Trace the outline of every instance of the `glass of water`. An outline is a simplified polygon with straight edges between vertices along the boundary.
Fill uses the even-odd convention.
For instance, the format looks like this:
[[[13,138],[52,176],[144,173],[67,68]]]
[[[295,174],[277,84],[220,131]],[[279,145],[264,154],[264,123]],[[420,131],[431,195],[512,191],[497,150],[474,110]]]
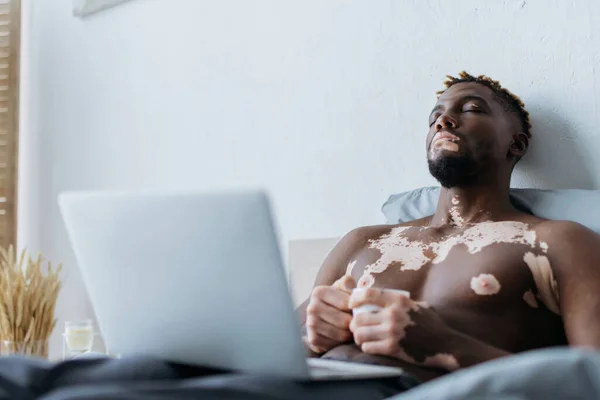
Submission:
[[[70,356],[74,356],[91,351],[93,345],[95,333],[94,332],[92,320],[73,321],[65,321],[65,330],[63,334],[66,347]]]

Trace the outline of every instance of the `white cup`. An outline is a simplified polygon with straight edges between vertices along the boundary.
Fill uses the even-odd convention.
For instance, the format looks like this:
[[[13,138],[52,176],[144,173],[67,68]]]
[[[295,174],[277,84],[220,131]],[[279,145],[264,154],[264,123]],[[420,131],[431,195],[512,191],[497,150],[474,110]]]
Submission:
[[[357,307],[352,310],[353,315],[357,315],[365,312],[372,313],[380,311],[383,308],[374,304],[364,304],[364,305]],[[395,292],[407,297],[410,298],[410,292],[402,290],[394,289],[382,289],[386,292]],[[366,288],[355,288],[352,293],[366,290]]]

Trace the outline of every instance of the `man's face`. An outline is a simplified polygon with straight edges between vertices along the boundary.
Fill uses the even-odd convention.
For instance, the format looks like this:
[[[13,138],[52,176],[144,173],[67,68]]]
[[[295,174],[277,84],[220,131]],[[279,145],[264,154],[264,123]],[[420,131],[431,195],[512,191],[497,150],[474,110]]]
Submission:
[[[494,98],[492,90],[480,84],[470,82],[455,84],[444,92],[438,100],[429,118],[430,127],[426,142],[427,156],[430,173],[445,187],[461,186],[477,183],[480,177],[487,176],[499,167],[508,165],[508,153],[515,127],[512,118]]]

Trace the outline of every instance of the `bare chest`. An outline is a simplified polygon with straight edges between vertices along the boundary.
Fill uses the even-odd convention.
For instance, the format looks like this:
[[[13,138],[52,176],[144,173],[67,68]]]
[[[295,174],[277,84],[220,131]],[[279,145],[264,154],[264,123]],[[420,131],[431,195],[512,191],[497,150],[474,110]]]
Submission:
[[[534,348],[564,344],[565,340],[559,306],[557,286],[547,254],[549,247],[524,223],[505,221],[476,224],[460,230],[441,230],[437,228],[409,227],[398,227],[370,240],[355,253],[355,258],[348,267],[348,271],[357,281],[359,287],[376,287],[400,289],[410,292],[412,299],[429,303],[446,323],[458,330],[496,346],[515,352]]]
[[[401,289],[410,292],[413,299],[427,302],[436,307],[480,311],[499,311],[508,306],[534,308],[539,305],[536,298],[537,290],[531,271],[525,260],[528,254],[534,257],[544,253],[544,249],[536,239],[534,232],[516,224],[497,223],[480,226],[475,229],[449,232],[426,228],[399,228],[368,242],[356,255],[348,270],[358,282],[359,287],[377,287]]]

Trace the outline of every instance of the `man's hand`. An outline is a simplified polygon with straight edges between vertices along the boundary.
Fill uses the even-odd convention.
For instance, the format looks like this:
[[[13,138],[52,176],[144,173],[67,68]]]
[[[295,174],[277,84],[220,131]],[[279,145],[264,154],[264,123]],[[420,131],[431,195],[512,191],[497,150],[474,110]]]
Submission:
[[[372,313],[362,313],[354,316],[350,325],[350,329],[356,342],[364,353],[394,357],[414,364],[445,369],[451,371],[458,369],[459,365],[456,356],[451,353],[451,346],[458,334],[451,328],[430,308],[424,303],[418,303],[399,293],[376,288],[370,288],[365,290],[354,292],[349,300],[349,307],[354,308],[367,304],[373,304],[382,307],[380,311]]]
[[[337,281],[331,286],[318,286],[313,289],[307,309],[306,326],[306,343],[310,350],[320,355],[338,345],[349,341],[352,337],[349,327],[352,317],[348,304],[352,290],[357,284],[351,276],[345,275]]]

